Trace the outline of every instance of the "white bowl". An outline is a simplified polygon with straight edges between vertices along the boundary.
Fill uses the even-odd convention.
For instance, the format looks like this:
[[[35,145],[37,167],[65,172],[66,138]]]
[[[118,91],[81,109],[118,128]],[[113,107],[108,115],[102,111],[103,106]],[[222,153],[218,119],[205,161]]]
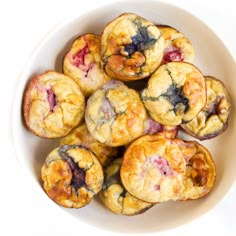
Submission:
[[[82,14],[78,12],[78,17],[71,20],[61,25],[46,37],[29,60],[29,62],[20,80],[15,99],[15,104],[13,112],[13,128],[14,142],[17,154],[23,165],[33,180],[33,188],[38,188],[42,198],[47,197],[41,186],[40,175],[40,169],[47,155],[52,149],[56,145],[55,141],[46,140],[36,137],[26,129],[22,116],[22,100],[25,87],[30,78],[49,69],[61,70],[63,56],[70,47],[74,39],[79,35],[84,33],[91,32],[100,34],[105,26],[108,22],[122,13],[127,12],[132,12],[140,15],[153,22],[170,25],[178,29],[186,35],[192,42],[196,51],[196,59],[194,64],[198,66],[205,75],[211,75],[223,80],[232,97],[233,103],[232,115],[230,120],[228,129],[222,134],[216,138],[201,143],[209,149],[216,163],[217,171],[217,177],[215,186],[211,193],[203,199],[190,201],[170,202],[156,205],[144,214],[131,217],[116,215],[104,208],[97,200],[93,200],[89,205],[81,209],[65,209],[59,206],[62,210],[66,212],[65,218],[70,215],[88,224],[111,231],[140,233],[155,232],[170,229],[187,223],[199,217],[217,205],[233,185],[236,175],[235,141],[236,137],[235,114],[234,103],[236,96],[236,67],[233,58],[217,35],[202,22],[191,14],[177,7],[161,2],[148,0],[146,1],[129,1],[111,3],[100,8],[96,8],[86,13]],[[48,202],[51,207],[53,203],[48,197]],[[186,136],[187,139],[193,139],[190,137]]]

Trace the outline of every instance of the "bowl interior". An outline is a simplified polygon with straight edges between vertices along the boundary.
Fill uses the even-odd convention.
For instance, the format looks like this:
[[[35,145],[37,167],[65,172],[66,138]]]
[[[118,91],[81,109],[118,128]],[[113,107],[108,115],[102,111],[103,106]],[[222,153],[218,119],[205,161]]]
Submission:
[[[187,223],[197,218],[214,207],[231,187],[235,179],[236,158],[234,158],[234,144],[236,139],[235,116],[234,101],[236,96],[234,88],[236,88],[235,73],[236,75],[235,63],[232,57],[218,37],[203,23],[195,17],[187,12],[174,6],[164,3],[156,1],[129,1],[117,2],[106,5],[100,8],[95,8],[84,14],[78,13],[78,17],[71,20],[61,25],[46,37],[30,59],[26,69],[20,79],[18,89],[15,100],[15,107],[13,113],[13,131],[15,147],[19,158],[22,162],[26,170],[33,179],[35,188],[39,188],[43,198],[45,194],[41,187],[40,176],[40,169],[47,155],[53,148],[57,146],[57,141],[40,139],[32,134],[26,129],[22,116],[22,101],[24,90],[29,79],[42,72],[53,69],[61,72],[63,56],[70,47],[73,41],[78,35],[86,33],[95,33],[100,34],[107,23],[122,13],[127,12],[132,12],[138,14],[155,23],[165,24],[170,25],[178,29],[186,35],[192,42],[196,52],[196,58],[194,64],[197,65],[204,75],[211,75],[223,80],[231,95],[233,103],[233,107],[228,129],[218,137],[201,143],[209,149],[216,163],[217,171],[217,177],[215,186],[211,193],[203,199],[191,201],[171,202],[156,205],[144,214],[130,217],[116,215],[107,210],[95,199],[87,206],[81,209],[61,209],[70,215],[75,217],[80,220],[94,226],[113,231],[138,233],[145,232],[153,232],[170,229]],[[185,136],[186,139],[194,140],[190,136]]]

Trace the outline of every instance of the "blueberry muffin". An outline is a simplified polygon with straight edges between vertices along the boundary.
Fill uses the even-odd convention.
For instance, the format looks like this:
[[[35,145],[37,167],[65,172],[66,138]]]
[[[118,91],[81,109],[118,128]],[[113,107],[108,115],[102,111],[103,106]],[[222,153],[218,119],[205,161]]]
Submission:
[[[182,33],[175,29],[169,26],[161,25],[157,26],[161,33],[165,41],[164,53],[163,56],[162,63],[166,63],[174,61],[182,61],[192,63],[194,60],[195,54],[193,46],[189,39]]]
[[[198,199],[203,197],[211,191],[214,185],[216,176],[216,169],[215,164],[209,151],[203,146],[196,142],[192,141],[182,142],[178,144],[185,158],[186,164],[186,170],[184,183],[184,187],[179,200]]]
[[[27,127],[35,134],[43,138],[58,138],[66,135],[83,120],[85,105],[85,99],[78,85],[69,77],[53,71],[48,71],[37,76],[31,80],[24,94],[23,111]]]
[[[170,125],[174,126],[182,124],[187,122],[191,120],[202,110],[205,105],[206,101],[206,88],[204,76],[201,73],[196,67],[191,64],[183,62],[170,62],[159,67],[149,79],[147,88],[142,91],[141,98],[145,106],[148,111],[150,116],[156,121],[164,125]]]
[[[101,143],[92,137],[92,136],[89,132],[85,123],[83,123],[76,128],[71,131],[68,135],[61,139],[60,140],[60,145],[69,144],[75,144],[84,146],[94,153],[102,165],[102,166],[106,166],[109,163],[117,156],[118,152],[117,148],[106,146],[105,144]]]
[[[139,97],[138,93],[134,90],[129,88],[119,81],[112,80],[95,92],[88,98],[85,114],[85,119],[87,127],[92,136],[100,142],[106,145],[111,146],[120,146],[125,145],[129,143],[136,138],[140,136],[144,133],[147,116],[146,111]]]
[[[155,25],[143,18],[135,14],[129,13],[125,13],[110,22],[105,28],[101,37],[102,44],[101,51],[102,60],[105,72],[113,78],[115,78],[126,81],[141,79],[147,77],[156,70],[156,69],[160,64],[162,59],[164,47],[164,40],[159,30]]]
[[[104,169],[104,182],[103,186],[102,191],[99,192],[99,196],[101,200],[107,208],[113,212],[113,213],[127,215],[135,215],[140,214],[144,212],[154,205],[153,204],[146,202],[145,202],[134,197],[125,190],[121,182],[120,177],[120,169],[122,161],[122,157],[118,159],[114,160],[111,164]]]
[[[183,155],[177,144],[170,138],[160,135],[146,135],[134,141],[127,149],[124,155],[120,172],[122,183],[126,190],[136,198],[152,203],[164,202],[170,200],[178,200],[184,185],[184,176],[186,167]]]
[[[227,90],[221,81],[215,78],[210,76],[206,76],[205,79],[206,79],[207,97],[207,102],[205,106],[201,112],[192,120],[185,124],[180,125],[187,133],[200,140],[203,140],[213,138],[217,136],[226,130],[228,126],[228,121],[230,116],[231,108],[231,100],[229,94]]]
[[[101,65],[101,39],[99,35],[91,34],[84,34],[77,38],[74,42],[69,52],[65,56],[63,64],[63,70],[65,74],[71,77],[74,81],[78,83],[84,95],[87,96],[91,95],[92,93],[103,85],[111,79],[102,71]]]
[[[102,166],[92,152],[82,146],[76,145],[63,145],[53,150],[47,157],[43,166],[41,170],[41,176],[43,183],[43,187],[47,195],[55,202],[60,205],[64,207],[71,208],[80,208],[86,205],[90,202],[94,195],[100,191],[102,187],[104,176],[103,178],[103,173]]]

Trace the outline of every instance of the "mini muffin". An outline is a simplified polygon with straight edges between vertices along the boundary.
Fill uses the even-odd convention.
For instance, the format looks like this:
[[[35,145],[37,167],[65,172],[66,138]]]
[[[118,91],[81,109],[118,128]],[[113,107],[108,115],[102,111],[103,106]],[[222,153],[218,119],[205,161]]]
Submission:
[[[134,197],[127,192],[124,188],[121,182],[120,177],[120,169],[122,161],[122,157],[118,159],[114,160],[111,164],[104,169],[104,175],[105,177],[103,186],[102,191],[99,192],[99,196],[101,200],[108,209],[117,214],[130,215],[135,215],[140,214],[144,212],[154,205],[153,204],[146,202],[145,202]]]
[[[74,144],[81,145],[86,147],[95,154],[97,158],[103,166],[107,165],[109,163],[116,157],[118,152],[117,148],[113,148],[105,145],[101,143],[92,137],[87,128],[85,123],[83,123],[66,136],[60,140],[60,145],[67,144]]]
[[[165,41],[165,46],[164,53],[162,61],[162,63],[166,63],[174,61],[182,61],[191,63],[194,61],[195,53],[192,44],[189,39],[180,32],[177,30],[169,26],[161,25],[157,26],[161,33]]]
[[[143,18],[135,14],[127,13],[121,15],[109,23],[105,28],[101,37],[102,45],[101,49],[102,59],[106,73],[112,77],[125,81],[136,80],[147,77],[156,70],[156,69],[160,64],[162,59],[164,47],[164,40],[159,30],[155,25]]]
[[[100,36],[93,34],[84,34],[76,39],[73,44],[71,49],[65,56],[63,66],[63,70],[65,74],[71,77],[74,81],[78,83],[84,95],[87,96],[91,95],[92,93],[103,85],[110,80],[108,76],[106,76],[101,67],[101,40]]]
[[[156,121],[164,125],[170,125],[174,126],[182,124],[187,122],[191,120],[202,110],[205,105],[206,101],[206,91],[205,80],[202,74],[196,67],[191,64],[182,62],[170,62],[159,67],[155,72],[149,79],[147,88],[142,91],[141,98],[151,117]]]
[[[93,153],[84,147],[77,145],[63,145],[53,150],[47,157],[43,166],[41,170],[41,176],[43,183],[43,187],[48,196],[59,205],[69,208],[80,208],[86,205],[90,202],[94,195],[100,191],[102,187],[104,177],[103,176],[103,171],[101,165]]]
[[[231,102],[229,94],[227,90],[221,81],[210,76],[206,76],[205,79],[206,79],[207,97],[207,102],[204,108],[194,119],[187,123],[180,126],[188,133],[194,137],[198,138],[199,140],[203,140],[213,138],[225,131],[228,126],[228,122],[230,114],[231,108]]]
[[[182,142],[179,145],[179,146],[185,158],[186,164],[186,170],[184,184],[184,189],[181,194],[180,200],[198,199],[204,196],[209,193],[212,189],[214,185],[216,176],[216,169],[215,164],[209,151],[203,146],[196,142],[192,141]]]
[[[114,80],[112,80],[95,92],[88,98],[85,114],[85,119],[87,127],[92,136],[100,142],[106,145],[111,146],[120,146],[125,145],[129,143],[136,138],[140,136],[144,133],[145,128],[145,124],[147,117],[146,111],[139,97],[138,93],[134,90],[130,89],[121,82]]]
[[[124,155],[120,173],[123,185],[127,191],[135,197],[144,201],[153,203],[164,202],[170,200],[178,200],[180,194],[183,189],[185,169],[186,169],[184,157],[177,144],[171,139],[161,135],[146,135],[134,141],[127,149]]]
[[[28,127],[34,134],[44,138],[58,138],[66,135],[83,120],[85,105],[85,99],[78,85],[69,77],[53,71],[48,71],[37,76],[31,80],[25,92],[23,106],[24,117]]]

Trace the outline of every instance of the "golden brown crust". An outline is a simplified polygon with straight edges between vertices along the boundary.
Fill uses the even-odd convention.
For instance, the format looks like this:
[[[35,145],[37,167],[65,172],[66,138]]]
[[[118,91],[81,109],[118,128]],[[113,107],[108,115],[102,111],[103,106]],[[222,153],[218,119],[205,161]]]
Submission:
[[[209,151],[203,146],[196,142],[192,141],[181,142],[179,146],[185,157],[186,163],[186,170],[184,184],[184,189],[180,196],[180,200],[197,199],[201,198],[208,194],[212,189],[214,185],[216,176],[216,169],[215,164]]]
[[[77,38],[74,42],[69,52],[65,56],[63,64],[63,70],[65,74],[71,77],[74,81],[78,83],[84,95],[87,96],[91,95],[92,93],[110,80],[110,79],[103,71],[101,67],[101,39],[99,35],[91,34],[84,34]]]
[[[167,63],[173,61],[182,61],[191,63],[194,61],[195,53],[192,44],[188,38],[180,32],[174,28],[169,26],[157,25],[157,26],[161,33],[165,41],[164,53],[162,63]]]
[[[206,81],[207,97],[207,102],[205,106],[201,112],[192,120],[185,124],[180,125],[186,132],[195,137],[201,140],[209,139],[217,136],[226,130],[231,111],[231,102],[229,94],[223,83],[219,80],[215,78],[210,76],[205,76]]]
[[[121,146],[127,144],[144,133],[145,128],[145,124],[147,117],[146,111],[139,97],[138,93],[134,90],[130,89],[121,82],[112,80],[103,87],[104,88],[98,90],[88,99],[87,104],[85,115],[85,119],[87,127],[92,136],[99,141],[109,146]]]
[[[158,122],[165,125],[177,125],[184,123],[191,120],[202,110],[205,105],[206,101],[206,93],[205,80],[202,74],[196,67],[191,64],[183,62],[170,62],[159,67],[150,78],[148,83],[148,87],[144,89],[141,95],[141,98],[151,117]]]
[[[158,134],[156,135],[146,135],[134,141],[127,149],[124,155],[120,173],[122,182],[127,191],[135,197],[144,201],[155,203],[171,200],[177,200],[183,188],[183,184],[185,169],[185,161],[181,151],[176,143],[172,139],[164,137],[165,135]]]
[[[48,196],[59,205],[70,208],[80,208],[88,204],[91,200],[93,196],[101,190],[103,182],[103,171],[101,166],[99,162],[93,153],[83,147],[76,145],[63,145],[53,150],[47,157],[43,166],[41,170],[41,176],[43,183],[43,187]]]
[[[135,14],[130,13],[126,13],[121,15],[109,23],[105,28],[101,37],[102,43],[102,59],[106,73],[113,78],[117,78],[124,81],[141,79],[149,76],[159,65],[162,59],[164,44],[164,40],[160,32],[154,24]]]
[[[96,156],[102,165],[102,166],[106,166],[108,164],[116,157],[118,152],[117,148],[111,147],[108,146],[102,143],[101,143],[92,137],[92,136],[89,132],[85,123],[83,123],[73,130],[66,136],[60,140],[60,145],[69,144],[73,144],[82,145],[86,147],[92,151]]]
[[[103,186],[102,191],[99,192],[99,196],[101,200],[108,209],[117,214],[130,215],[135,215],[140,214],[144,212],[154,205],[153,204],[145,202],[134,197],[127,192],[124,188],[121,182],[120,177],[120,169],[122,161],[122,157],[118,159],[114,160],[111,164],[104,169],[104,172],[105,178]]]
[[[80,123],[84,115],[85,103],[84,95],[82,93],[78,85],[69,77],[54,71],[48,71],[37,76],[31,80],[25,92],[23,106],[24,116],[27,126],[34,134],[44,138],[56,138],[64,136]]]

